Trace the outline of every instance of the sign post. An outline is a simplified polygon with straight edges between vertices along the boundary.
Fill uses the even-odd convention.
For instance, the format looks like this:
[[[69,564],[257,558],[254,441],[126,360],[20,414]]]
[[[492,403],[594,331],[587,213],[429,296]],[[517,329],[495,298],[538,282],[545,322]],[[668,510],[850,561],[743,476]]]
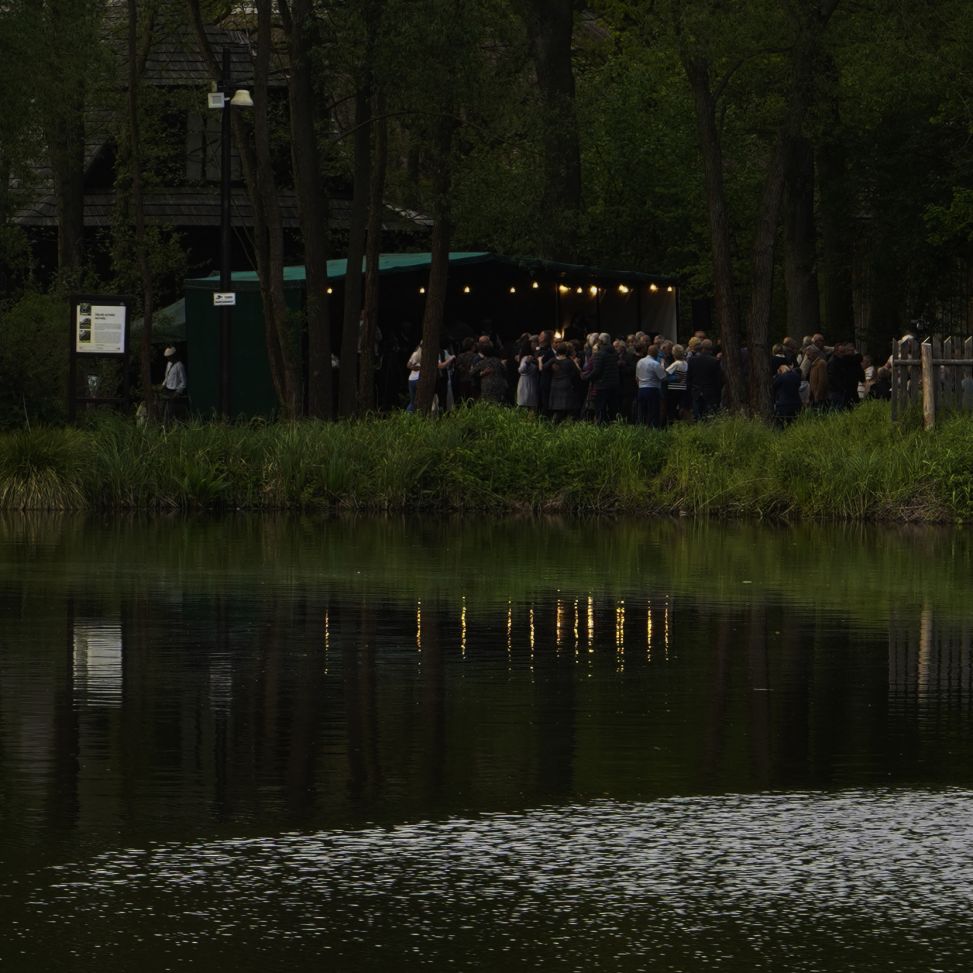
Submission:
[[[71,297],[69,334],[70,338],[68,411],[71,421],[75,419],[79,401],[89,405],[101,405],[128,406],[130,402],[130,378],[128,366],[130,303],[127,298],[108,295],[81,294]],[[106,377],[98,374],[98,366],[113,360],[121,365],[121,381],[112,389],[102,387]],[[84,385],[79,387],[79,363],[85,374]]]

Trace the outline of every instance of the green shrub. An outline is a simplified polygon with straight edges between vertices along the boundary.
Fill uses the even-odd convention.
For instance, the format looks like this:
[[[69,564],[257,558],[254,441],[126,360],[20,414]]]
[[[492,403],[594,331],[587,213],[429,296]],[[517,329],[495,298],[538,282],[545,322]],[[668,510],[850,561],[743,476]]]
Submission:
[[[86,467],[90,461],[90,442],[85,434],[75,429],[27,428],[0,436],[0,508],[20,510],[64,510],[81,509],[86,506],[84,486]]]
[[[69,352],[68,307],[66,301],[50,295],[29,294],[0,316],[0,425],[8,427],[25,421],[55,423],[65,420],[67,406],[67,377]]]

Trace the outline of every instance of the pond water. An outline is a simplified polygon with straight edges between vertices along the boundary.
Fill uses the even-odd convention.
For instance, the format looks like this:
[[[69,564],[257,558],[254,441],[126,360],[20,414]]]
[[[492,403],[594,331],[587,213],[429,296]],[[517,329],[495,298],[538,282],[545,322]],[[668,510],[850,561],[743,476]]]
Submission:
[[[15,517],[0,522],[0,969],[142,971],[213,969],[308,970],[968,970],[973,968],[973,611],[973,537],[958,531],[553,520],[499,521],[481,515],[467,521],[271,518],[113,520]]]

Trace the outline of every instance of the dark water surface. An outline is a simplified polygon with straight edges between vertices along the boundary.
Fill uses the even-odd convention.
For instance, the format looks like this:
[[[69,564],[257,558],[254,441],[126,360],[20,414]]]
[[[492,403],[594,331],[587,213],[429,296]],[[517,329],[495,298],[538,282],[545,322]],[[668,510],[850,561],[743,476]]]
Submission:
[[[589,970],[972,970],[973,966],[973,537],[960,532],[633,522],[250,519],[122,521],[17,517],[0,523],[0,970]]]

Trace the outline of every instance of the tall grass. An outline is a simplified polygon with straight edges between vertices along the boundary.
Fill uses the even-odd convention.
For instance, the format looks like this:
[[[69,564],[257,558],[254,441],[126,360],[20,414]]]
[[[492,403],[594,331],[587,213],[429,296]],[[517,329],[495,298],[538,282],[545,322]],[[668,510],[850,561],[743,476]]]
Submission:
[[[28,428],[0,435],[0,508],[18,510],[82,510],[87,504],[84,482],[91,451],[89,439],[84,433],[73,429]]]
[[[42,428],[0,434],[0,509],[315,510],[559,511],[574,512],[651,511],[741,517],[932,521],[965,520],[973,518],[973,418],[953,417],[932,435],[891,423],[886,405],[868,402],[851,413],[804,417],[783,432],[751,419],[728,417],[656,431],[619,424],[601,427],[580,423],[558,425],[514,410],[480,406],[432,420],[404,413],[349,422],[233,425],[191,423],[170,428],[140,427],[122,419],[105,420],[85,430]]]

